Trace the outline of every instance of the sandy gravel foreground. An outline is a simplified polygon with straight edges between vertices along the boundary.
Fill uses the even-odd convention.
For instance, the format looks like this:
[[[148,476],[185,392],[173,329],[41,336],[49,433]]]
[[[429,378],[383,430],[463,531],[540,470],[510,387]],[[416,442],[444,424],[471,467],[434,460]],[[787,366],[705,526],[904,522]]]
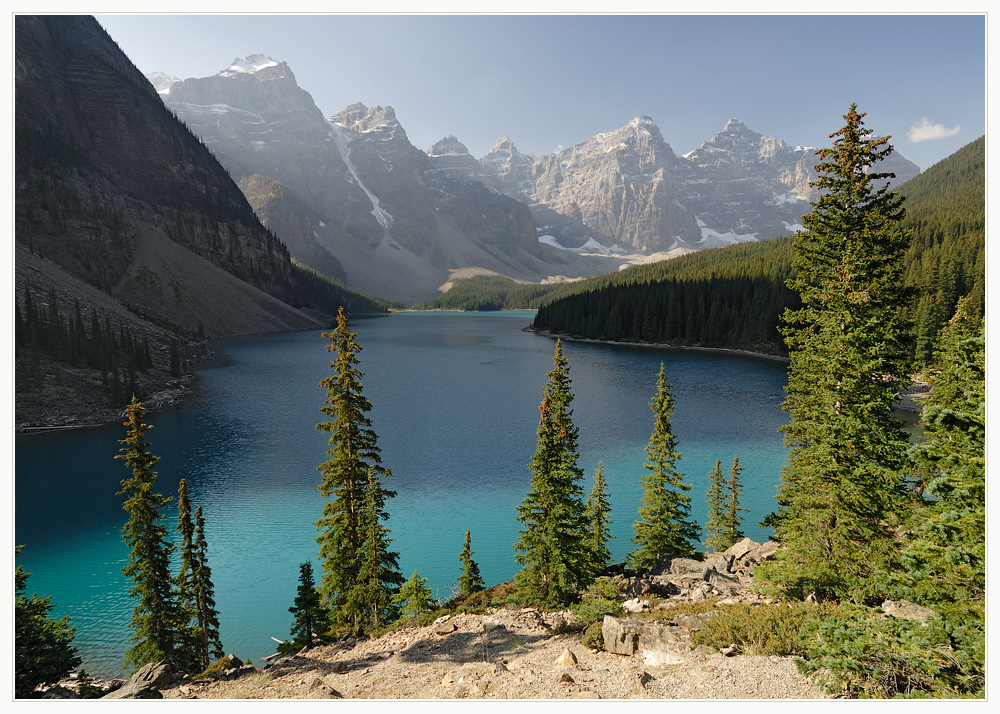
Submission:
[[[560,615],[527,609],[484,615],[462,614],[443,618],[431,626],[395,631],[375,640],[318,647],[278,661],[271,668],[227,681],[182,684],[162,693],[169,698],[228,699],[290,698],[295,699],[337,698],[392,699],[580,699],[826,699],[825,691],[798,673],[793,657],[734,656],[728,657],[703,647],[678,653],[677,663],[657,666],[646,665],[641,653],[629,657],[591,650],[582,644],[580,633],[553,634]]]

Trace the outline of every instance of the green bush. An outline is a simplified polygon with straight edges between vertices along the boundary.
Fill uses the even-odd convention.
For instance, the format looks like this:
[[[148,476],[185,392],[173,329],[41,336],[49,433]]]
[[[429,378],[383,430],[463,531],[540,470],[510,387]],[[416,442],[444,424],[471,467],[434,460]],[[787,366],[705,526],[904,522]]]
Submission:
[[[718,649],[736,644],[741,654],[756,655],[805,655],[805,649],[798,639],[799,631],[809,617],[830,612],[836,605],[815,605],[799,602],[771,606],[736,604],[718,607],[713,615],[707,619],[702,629],[691,634],[694,644],[702,644]]]
[[[596,597],[585,597],[577,603],[571,605],[569,609],[573,613],[575,621],[582,625],[597,621],[603,621],[604,615],[611,615],[616,616],[624,612],[620,601]]]
[[[604,649],[603,627],[603,620],[591,623],[584,632],[582,638],[582,644],[591,649],[601,651]]]
[[[886,617],[880,609],[870,608],[841,609],[829,617],[809,619],[804,625],[799,639],[808,659],[798,665],[806,674],[826,670],[825,683],[831,692],[845,692],[853,696],[878,698],[899,697],[983,697],[985,684],[985,659],[984,604],[980,601],[972,604],[941,607],[937,617],[930,617],[925,624],[915,620]]]

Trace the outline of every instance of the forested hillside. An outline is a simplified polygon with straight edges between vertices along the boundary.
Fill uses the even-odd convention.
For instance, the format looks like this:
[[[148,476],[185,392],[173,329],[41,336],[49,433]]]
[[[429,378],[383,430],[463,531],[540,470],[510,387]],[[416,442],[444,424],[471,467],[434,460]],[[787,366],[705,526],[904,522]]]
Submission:
[[[796,295],[784,285],[792,273],[792,238],[703,251],[555,288],[541,302],[533,327],[559,334],[593,339],[740,348],[779,353],[785,349],[776,326],[785,307],[796,308]],[[954,310],[960,296],[971,294],[974,314],[981,317],[985,309],[985,141],[982,137],[898,188],[906,198],[904,227],[912,232],[912,243],[904,258],[905,283],[915,289],[913,302],[904,312],[915,323],[916,357],[923,363],[930,359],[932,341]]]

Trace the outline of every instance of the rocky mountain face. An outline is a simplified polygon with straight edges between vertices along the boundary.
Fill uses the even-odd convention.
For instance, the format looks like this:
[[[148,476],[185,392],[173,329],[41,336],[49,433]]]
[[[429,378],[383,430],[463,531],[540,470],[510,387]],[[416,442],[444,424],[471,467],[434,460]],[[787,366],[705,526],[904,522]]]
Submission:
[[[480,182],[530,205],[539,231],[563,247],[652,253],[680,248],[698,249],[777,237],[794,231],[816,194],[810,186],[817,160],[814,148],[792,147],[782,141],[753,132],[737,119],[730,120],[721,132],[684,157],[675,154],[651,118],[641,115],[617,130],[596,135],[576,146],[541,157],[519,153],[509,137],[504,137],[479,161],[469,155],[459,140],[452,135],[431,147],[427,153],[433,164],[453,177]],[[895,172],[897,184],[919,174],[919,168],[895,153],[886,169]]]
[[[179,81],[161,74],[150,75],[166,105],[196,133],[238,181],[258,215],[286,244],[294,257],[363,291],[399,299],[416,300],[433,296],[455,270],[472,268],[540,281],[548,273],[538,257],[541,251],[530,212],[523,204],[480,184],[454,179],[433,166],[429,157],[410,143],[391,107],[350,106],[327,121],[285,64],[259,54],[238,60],[216,76]]]
[[[465,272],[494,272],[529,281],[587,276],[618,269],[624,261],[782,236],[795,231],[815,194],[810,186],[816,161],[815,149],[789,146],[781,140],[759,134],[733,118],[722,131],[686,156],[676,155],[651,118],[643,116],[557,153],[541,156],[519,153],[510,137],[502,137],[486,155],[476,160],[458,138],[450,134],[423,152],[413,147],[392,108],[354,104],[326,120],[286,64],[262,54],[236,60],[216,76],[181,81],[158,73],[148,76],[165,102],[213,152],[243,188],[255,211],[299,259],[366,292],[407,300],[431,298],[450,277]],[[899,184],[920,171],[896,153],[893,167]]]
[[[294,299],[292,272],[287,249],[259,223],[241,191],[208,150],[167,111],[151,86],[92,17],[20,16],[15,18],[15,240],[18,251],[41,259],[46,270],[61,270],[110,295],[137,313],[174,327],[214,334],[296,328],[317,324],[284,302]],[[20,283],[20,271],[28,261],[14,261]],[[225,303],[227,312],[210,308]]]

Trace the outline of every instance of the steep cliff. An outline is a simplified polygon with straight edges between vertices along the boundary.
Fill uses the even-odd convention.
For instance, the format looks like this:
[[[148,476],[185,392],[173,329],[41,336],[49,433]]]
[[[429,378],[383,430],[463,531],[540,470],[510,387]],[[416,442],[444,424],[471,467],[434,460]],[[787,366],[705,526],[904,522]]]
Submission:
[[[244,316],[260,316],[260,330],[299,328],[316,323],[284,303],[295,299],[294,279],[287,249],[260,224],[239,188],[206,148],[163,105],[153,88],[93,18],[80,16],[16,16],[15,21],[15,239],[18,245],[127,304],[137,313],[193,332],[200,326],[209,334],[258,331],[250,319],[234,325],[226,314],[215,309],[220,299]],[[231,287],[206,302],[204,277],[226,273],[213,281],[214,288]]]

